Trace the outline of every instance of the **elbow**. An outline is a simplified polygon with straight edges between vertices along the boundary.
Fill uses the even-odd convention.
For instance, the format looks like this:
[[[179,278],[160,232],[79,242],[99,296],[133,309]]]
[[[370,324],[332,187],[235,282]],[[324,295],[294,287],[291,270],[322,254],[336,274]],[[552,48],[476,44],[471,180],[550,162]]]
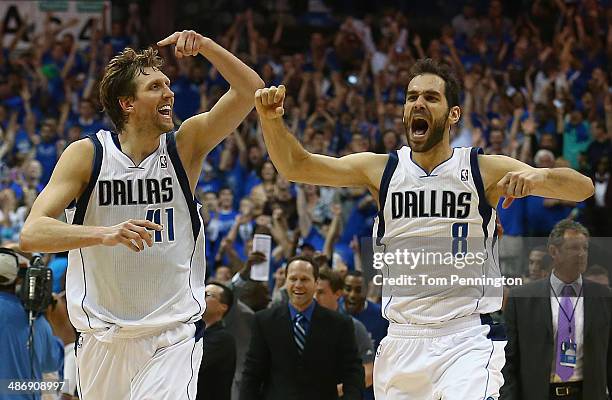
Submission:
[[[594,195],[595,191],[595,189],[593,181],[589,178],[583,175],[582,177],[584,182],[584,190],[581,194],[581,195],[576,201],[580,202],[585,200],[589,198]]]
[[[589,198],[595,194],[595,188],[593,183],[590,179],[589,181],[588,184],[587,195],[580,201],[583,201]]]
[[[27,224],[22,228],[19,238],[19,249],[24,252],[33,252],[35,247],[34,239],[32,237],[30,226],[31,225]]]
[[[257,89],[261,89],[265,87],[265,83],[256,73],[256,78],[254,82],[254,87],[253,94]]]

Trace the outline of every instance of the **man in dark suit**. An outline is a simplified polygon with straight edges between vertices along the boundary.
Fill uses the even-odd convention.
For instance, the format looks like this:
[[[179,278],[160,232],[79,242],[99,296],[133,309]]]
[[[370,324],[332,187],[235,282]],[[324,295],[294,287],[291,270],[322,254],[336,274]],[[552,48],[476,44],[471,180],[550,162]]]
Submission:
[[[334,400],[338,398],[337,385],[343,384],[344,399],[360,399],[364,380],[364,374],[356,346],[353,323],[350,318],[319,306],[313,298],[317,286],[318,266],[309,257],[296,257],[288,262],[286,271],[289,302],[256,313],[250,346],[247,356],[239,400]]]
[[[233,292],[223,284],[213,282],[205,286],[206,310],[202,317],[206,325],[203,336],[203,344],[204,352],[199,371],[197,395],[196,400],[230,400],[232,386],[236,365],[236,344],[234,338],[225,328],[223,317],[229,312],[234,302]]]
[[[607,400],[612,392],[612,296],[609,288],[582,278],[582,273],[586,270],[588,250],[588,231],[579,223],[564,219],[553,228],[548,241],[548,250],[553,260],[553,270],[550,276],[512,290],[504,313],[508,331],[508,343],[506,347],[506,364],[503,370],[505,383],[501,391],[501,400]]]

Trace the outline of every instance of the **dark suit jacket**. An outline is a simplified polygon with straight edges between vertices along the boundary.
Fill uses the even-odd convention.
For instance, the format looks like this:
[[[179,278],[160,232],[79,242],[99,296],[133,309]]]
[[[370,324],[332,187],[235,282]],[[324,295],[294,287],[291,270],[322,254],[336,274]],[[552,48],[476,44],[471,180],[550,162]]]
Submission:
[[[507,305],[504,313],[508,337],[506,349],[506,363],[503,372],[505,383],[501,390],[501,400],[541,400],[549,398],[549,386],[552,362],[555,356],[549,278],[545,278],[511,290]],[[584,312],[583,347],[583,400],[606,400],[606,386],[612,394],[612,299],[610,289],[602,285],[583,279]]]
[[[302,356],[299,356],[294,339],[288,304],[283,304],[256,313],[249,350],[247,354],[239,400],[326,400],[337,399],[337,384],[344,383],[344,399],[361,399],[361,390],[364,385],[364,372],[356,346],[353,323],[349,317],[322,307],[316,304],[313,313]]]
[[[203,355],[198,377],[198,386],[196,400],[231,400],[231,391],[236,365],[236,344],[232,335],[226,330],[223,322],[219,321],[205,329],[203,336]]]

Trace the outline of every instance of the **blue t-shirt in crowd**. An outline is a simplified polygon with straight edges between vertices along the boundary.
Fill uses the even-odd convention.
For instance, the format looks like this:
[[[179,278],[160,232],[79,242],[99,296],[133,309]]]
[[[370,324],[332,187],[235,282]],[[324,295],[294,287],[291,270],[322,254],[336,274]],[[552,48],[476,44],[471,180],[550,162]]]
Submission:
[[[58,293],[62,291],[62,287],[63,277],[66,271],[68,265],[68,261],[67,257],[55,257],[47,266],[52,270],[53,278],[53,286],[52,290],[54,293]]]
[[[318,251],[322,251],[325,243],[325,237],[320,234],[313,224],[307,236],[303,240],[302,244],[309,244],[314,247]]]
[[[70,121],[69,127],[78,126],[81,128],[81,137],[85,137],[91,134],[96,134],[99,130],[103,130],[107,129],[104,123],[99,118],[94,118],[90,121],[86,122],[77,117]]]
[[[505,199],[501,198],[497,206],[497,211],[503,230],[504,235],[515,236],[523,236],[526,232],[525,220],[526,210],[525,210],[527,202],[525,198],[515,198],[509,208],[505,209],[501,207]]]
[[[544,206],[544,198],[535,196],[529,196],[525,198],[526,202],[526,213],[530,235],[535,236],[548,236],[556,223],[569,216],[573,208],[570,206],[558,205],[551,207]]]
[[[373,342],[373,346],[376,350],[380,342],[387,334],[389,323],[382,315],[381,306],[368,300],[367,299],[363,310],[357,314],[352,314],[352,316],[364,324],[370,335]],[[340,298],[339,303],[341,312],[347,313],[344,303],[344,298]]]
[[[200,97],[200,92],[197,84],[193,82],[185,76],[180,76],[169,86],[175,95],[175,100],[173,108],[177,117],[183,121],[197,114],[201,104]]]
[[[36,148],[36,159],[40,162],[42,166],[42,170],[41,183],[46,184],[49,180],[51,176],[53,170],[57,162],[57,150],[55,142],[49,143],[45,143],[41,142]]]
[[[34,337],[33,341],[34,349],[34,377],[31,373],[30,352],[28,348],[29,328],[28,317],[24,308],[17,296],[10,293],[0,292],[0,341],[0,381],[11,380],[42,380],[42,373],[58,371],[63,362],[64,350],[62,342],[53,335],[50,325],[44,317],[40,316],[34,321]],[[40,399],[41,396],[8,394],[4,390],[0,394],[0,400],[8,400],[21,399],[25,400]]]

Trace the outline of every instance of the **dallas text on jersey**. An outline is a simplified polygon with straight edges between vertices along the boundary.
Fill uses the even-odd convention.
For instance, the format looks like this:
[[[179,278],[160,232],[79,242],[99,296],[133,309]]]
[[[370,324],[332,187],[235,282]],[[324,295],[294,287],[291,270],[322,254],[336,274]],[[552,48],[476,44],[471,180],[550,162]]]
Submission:
[[[150,204],[167,203],[173,201],[173,181],[171,177],[166,177],[160,180],[156,179],[116,180],[100,180],[98,183],[98,202],[100,206],[135,205],[143,205]]]
[[[391,193],[392,219],[402,218],[433,217],[453,218],[464,219],[468,217],[470,213],[470,204],[472,196],[471,192],[463,192],[457,193],[450,191],[442,191],[433,190],[429,191],[422,191],[416,192],[412,191],[396,192]]]

